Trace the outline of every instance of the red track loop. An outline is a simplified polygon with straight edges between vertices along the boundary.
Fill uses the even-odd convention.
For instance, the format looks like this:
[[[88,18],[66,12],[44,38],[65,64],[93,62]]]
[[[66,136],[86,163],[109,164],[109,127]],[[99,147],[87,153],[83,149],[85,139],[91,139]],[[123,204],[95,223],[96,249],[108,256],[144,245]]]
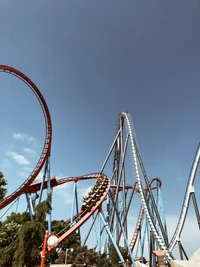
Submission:
[[[36,166],[32,172],[22,185],[15,191],[0,202],[0,209],[4,208],[5,206],[9,204],[22,194],[34,180],[37,176],[38,175],[47,159],[50,155],[51,147],[52,131],[52,127],[50,113],[47,105],[46,102],[41,93],[35,84],[24,74],[16,69],[13,68],[8,66],[2,65],[0,65],[0,70],[1,72],[5,72],[13,75],[17,77],[27,84],[36,96],[42,108],[45,120],[46,129],[46,133],[44,147],[38,162],[37,162]]]

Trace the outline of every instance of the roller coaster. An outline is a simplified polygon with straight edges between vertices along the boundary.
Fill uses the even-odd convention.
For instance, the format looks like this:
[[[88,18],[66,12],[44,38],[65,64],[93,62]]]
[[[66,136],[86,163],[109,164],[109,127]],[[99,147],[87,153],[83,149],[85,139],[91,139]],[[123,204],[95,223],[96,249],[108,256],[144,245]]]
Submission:
[[[76,177],[68,177],[60,179],[50,175],[50,161],[52,134],[52,126],[50,113],[48,107],[44,98],[37,86],[24,74],[20,71],[12,67],[4,65],[0,65],[0,71],[9,74],[13,75],[22,80],[33,92],[39,102],[43,112],[46,130],[43,149],[40,157],[35,167],[24,183],[11,194],[3,199],[0,203],[0,210],[4,210],[14,203],[20,196],[24,194],[27,200],[27,204],[31,220],[33,219],[33,209],[36,200],[40,203],[43,195],[43,191],[46,190],[48,195],[52,192],[53,188],[69,182],[74,184],[71,218],[66,221],[66,228],[57,236],[58,240],[56,247],[46,247],[47,244],[43,244],[43,250],[41,254],[43,258],[57,248],[71,235],[75,232],[80,230],[83,225],[87,224],[89,229],[81,244],[86,245],[92,231],[97,224],[98,228],[95,248],[99,254],[105,251],[108,258],[110,244],[114,246],[123,265],[126,266],[126,259],[124,259],[118,246],[123,245],[127,250],[132,264],[136,267],[134,259],[138,254],[141,258],[145,255],[149,260],[149,266],[156,266],[156,262],[155,251],[164,251],[164,257],[166,265],[170,266],[171,259],[174,259],[173,252],[174,248],[177,244],[180,252],[180,259],[189,259],[181,241],[181,235],[187,215],[191,198],[193,201],[198,225],[200,229],[200,216],[194,188],[196,175],[200,159],[200,144],[198,147],[190,174],[182,207],[177,225],[171,241],[169,240],[162,197],[162,181],[158,178],[148,179],[136,140],[133,124],[129,112],[121,112],[119,115],[117,133],[99,172]],[[96,181],[90,191],[81,201],[81,205],[79,205],[80,200],[77,192],[78,184],[86,180],[92,179]],[[51,213],[48,214],[48,232],[45,241],[52,235],[51,228]],[[42,169],[44,174],[42,180],[37,180],[38,175]]]

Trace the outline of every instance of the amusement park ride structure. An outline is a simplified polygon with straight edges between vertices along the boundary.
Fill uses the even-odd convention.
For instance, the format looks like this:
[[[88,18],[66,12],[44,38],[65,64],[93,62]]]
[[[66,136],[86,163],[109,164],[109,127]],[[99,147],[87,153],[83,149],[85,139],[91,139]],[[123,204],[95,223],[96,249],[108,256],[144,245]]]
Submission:
[[[135,266],[134,258],[137,254],[142,258],[145,252],[145,247],[148,247],[148,255],[150,266],[156,266],[153,250],[160,250],[165,251],[165,260],[168,266],[173,258],[172,252],[176,244],[178,244],[181,260],[184,254],[187,260],[187,255],[181,242],[181,235],[185,222],[190,201],[192,197],[194,205],[198,224],[200,228],[200,216],[194,189],[195,178],[200,158],[200,145],[198,148],[191,171],[183,204],[179,220],[175,231],[171,241],[169,242],[161,191],[162,181],[158,178],[148,179],[138,148],[131,118],[128,112],[121,112],[119,116],[118,128],[116,136],[105,160],[99,172],[97,173],[74,177],[63,178],[58,180],[54,177],[50,177],[50,160],[52,133],[52,124],[49,110],[45,100],[38,88],[28,77],[21,72],[9,66],[0,65],[0,71],[11,74],[17,77],[27,84],[36,96],[41,106],[44,116],[46,128],[45,140],[43,150],[35,168],[29,176],[19,188],[0,202],[0,211],[18,199],[22,193],[26,195],[31,221],[33,218],[33,209],[35,200],[31,194],[37,195],[37,201],[40,203],[42,199],[43,190],[47,190],[48,195],[52,192],[53,188],[69,182],[73,182],[74,186],[71,218],[66,223],[66,228],[57,236],[58,240],[56,246],[46,248],[47,243],[44,242],[41,265],[43,266],[45,256],[49,254],[73,233],[80,230],[82,225],[89,222],[92,217],[92,222],[87,234],[85,240],[81,240],[84,246],[87,242],[90,234],[96,223],[98,226],[97,243],[95,247],[99,254],[104,250],[109,258],[109,248],[112,243],[118,254],[121,262],[125,265],[126,259],[123,258],[118,246],[122,244],[127,250],[133,266]],[[80,209],[78,205],[77,183],[87,179],[95,179],[94,185],[88,195],[83,198]],[[140,208],[134,232],[129,234],[129,215],[135,207],[134,199],[138,198],[138,194],[140,197]],[[46,240],[52,236],[51,229],[51,212],[48,216],[48,234],[45,239]],[[35,181],[42,168],[44,174],[42,181]],[[106,169],[110,168],[108,162],[111,162],[110,178],[104,174]]]

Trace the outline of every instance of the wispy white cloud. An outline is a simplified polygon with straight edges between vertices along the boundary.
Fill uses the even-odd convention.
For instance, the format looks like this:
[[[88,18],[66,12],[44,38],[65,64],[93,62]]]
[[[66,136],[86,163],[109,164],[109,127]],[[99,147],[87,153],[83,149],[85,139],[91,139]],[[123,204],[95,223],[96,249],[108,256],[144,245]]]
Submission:
[[[30,155],[35,155],[36,153],[36,151],[34,149],[30,148],[24,148],[23,151],[24,152]]]
[[[13,139],[23,141],[25,141],[32,142],[36,140],[31,136],[28,135],[24,133],[13,133],[12,136]]]
[[[61,196],[63,200],[64,198],[64,204],[70,204],[72,203],[73,193],[73,188],[72,183],[67,183],[63,184],[59,186],[55,187],[54,191],[55,193],[55,194],[59,195],[60,198]]]
[[[12,152],[8,152],[7,155],[9,155],[12,159],[16,161],[17,164],[21,165],[25,165],[25,166],[30,164],[30,161],[27,159],[22,155],[16,153],[16,152],[10,151]]]

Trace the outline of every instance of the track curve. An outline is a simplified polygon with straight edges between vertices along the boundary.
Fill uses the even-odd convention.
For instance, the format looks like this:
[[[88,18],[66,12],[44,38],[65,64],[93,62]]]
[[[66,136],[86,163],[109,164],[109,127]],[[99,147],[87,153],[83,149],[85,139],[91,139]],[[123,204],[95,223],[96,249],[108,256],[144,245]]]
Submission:
[[[171,241],[169,245],[169,251],[172,251],[177,242],[178,241],[180,240],[180,236],[185,222],[189,206],[190,198],[192,192],[194,192],[194,183],[196,175],[196,174],[200,160],[200,144],[199,144],[197,149],[195,157],[193,163],[190,173],[188,182],[184,199],[181,212],[180,215],[174,234]]]
[[[95,211],[99,209],[101,212],[101,207],[108,194],[110,186],[110,181],[106,175],[102,174],[100,174],[98,179],[96,180],[98,181],[102,180],[102,182],[96,182],[96,188],[95,190],[95,185],[89,194],[88,198],[91,198],[90,203],[93,203],[88,209],[83,211],[82,208],[78,215],[80,216],[75,217],[75,222],[65,233],[58,237],[58,243],[57,247],[63,242],[70,236],[79,228],[92,216]],[[46,252],[45,256],[46,256],[56,249],[56,247],[50,247]],[[84,200],[84,202],[89,204],[88,200]],[[99,192],[95,194],[95,192]],[[84,199],[86,198],[88,197],[84,197]],[[87,208],[87,204],[86,205]]]
[[[52,132],[52,126],[50,113],[48,107],[44,98],[37,86],[23,73],[20,71],[12,67],[4,65],[0,65],[0,72],[4,72],[15,76],[20,79],[29,86],[29,87],[33,92],[37,98],[42,108],[45,120],[46,133],[44,146],[40,157],[35,167],[32,172],[22,185],[10,195],[3,199],[0,203],[0,210],[9,204],[22,194],[35,179],[41,170],[47,159],[50,155],[51,148]]]
[[[134,248],[140,231],[144,213],[144,208],[142,204],[141,206],[138,218],[135,229],[133,235],[130,245],[130,248],[131,252],[132,252]],[[162,183],[161,179],[157,178],[154,178],[149,181],[149,185],[151,186],[154,181],[157,181],[159,183],[159,187],[163,186],[162,185]],[[155,187],[151,188],[151,190],[153,190],[157,188],[158,187]],[[148,191],[145,192],[148,193]]]
[[[138,156],[140,157],[138,148],[136,142],[133,132],[132,126],[131,123],[131,119],[128,113],[126,112],[122,112],[119,117],[125,119],[128,133],[129,133],[129,136],[131,144],[132,156],[135,168],[136,178],[141,199],[147,219],[148,222],[155,239],[156,239],[161,249],[162,250],[166,251],[166,254],[165,254],[167,261],[171,261],[171,256],[163,239],[163,238],[158,232],[155,225],[153,220],[151,217],[150,211],[148,206],[146,202],[145,196],[140,176],[139,165],[140,163],[141,165],[141,158],[140,158],[140,162],[138,164]]]
[[[86,175],[75,177],[70,177],[62,178],[58,180],[57,180],[55,176],[52,176],[50,179],[50,185],[52,188],[63,184],[65,183],[72,182],[77,182],[83,180],[96,179],[100,177],[102,175],[99,173],[91,173]],[[36,179],[32,184],[28,186],[29,187],[25,189],[24,193],[35,193],[41,189],[41,188],[42,181],[38,181]],[[47,189],[47,181],[44,181],[43,187],[42,190]]]

